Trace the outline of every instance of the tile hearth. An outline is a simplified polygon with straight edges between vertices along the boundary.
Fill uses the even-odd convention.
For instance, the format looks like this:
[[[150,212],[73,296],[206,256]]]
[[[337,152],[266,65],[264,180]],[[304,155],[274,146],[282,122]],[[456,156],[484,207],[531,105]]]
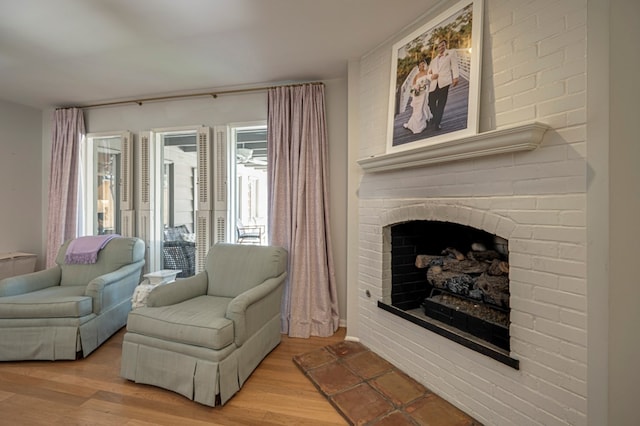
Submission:
[[[344,341],[307,353],[294,356],[293,361],[350,424],[378,426],[390,425],[399,426],[405,425],[480,426],[478,422],[436,395],[360,343]]]

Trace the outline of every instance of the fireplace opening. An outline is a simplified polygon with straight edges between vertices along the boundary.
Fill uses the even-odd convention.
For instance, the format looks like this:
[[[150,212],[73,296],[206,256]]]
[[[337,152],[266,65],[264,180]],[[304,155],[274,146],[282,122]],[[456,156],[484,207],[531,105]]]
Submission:
[[[441,221],[419,220],[391,225],[391,311],[400,311],[410,318],[419,318],[418,324],[428,324],[428,328],[483,353],[498,353],[500,357],[508,356],[510,350],[509,327],[510,322],[509,293],[509,264],[508,241],[485,231],[464,225]]]

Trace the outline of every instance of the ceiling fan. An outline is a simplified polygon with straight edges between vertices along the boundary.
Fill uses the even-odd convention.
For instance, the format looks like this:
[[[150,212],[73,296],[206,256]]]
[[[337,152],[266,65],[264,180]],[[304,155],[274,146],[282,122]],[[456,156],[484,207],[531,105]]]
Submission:
[[[264,159],[260,158],[253,158],[253,149],[241,148],[236,149],[236,157],[237,163],[242,164],[249,166],[266,166],[268,162]]]

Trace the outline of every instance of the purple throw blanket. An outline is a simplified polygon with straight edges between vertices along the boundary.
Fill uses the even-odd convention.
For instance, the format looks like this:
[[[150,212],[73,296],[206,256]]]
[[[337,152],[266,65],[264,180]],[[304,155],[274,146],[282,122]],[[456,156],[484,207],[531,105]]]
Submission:
[[[107,234],[109,235],[87,236],[79,237],[70,242],[65,255],[65,264],[89,264],[96,263],[99,250],[100,250],[112,239],[121,236],[117,234]]]

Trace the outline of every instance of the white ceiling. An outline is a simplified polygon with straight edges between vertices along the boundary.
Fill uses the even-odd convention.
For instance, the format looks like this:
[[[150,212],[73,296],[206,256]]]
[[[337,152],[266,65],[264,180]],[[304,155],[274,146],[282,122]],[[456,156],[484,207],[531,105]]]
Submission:
[[[443,0],[0,0],[0,99],[39,108],[78,105],[159,95],[298,81],[326,80],[346,76],[348,59],[357,59],[423,16],[426,11]]]

